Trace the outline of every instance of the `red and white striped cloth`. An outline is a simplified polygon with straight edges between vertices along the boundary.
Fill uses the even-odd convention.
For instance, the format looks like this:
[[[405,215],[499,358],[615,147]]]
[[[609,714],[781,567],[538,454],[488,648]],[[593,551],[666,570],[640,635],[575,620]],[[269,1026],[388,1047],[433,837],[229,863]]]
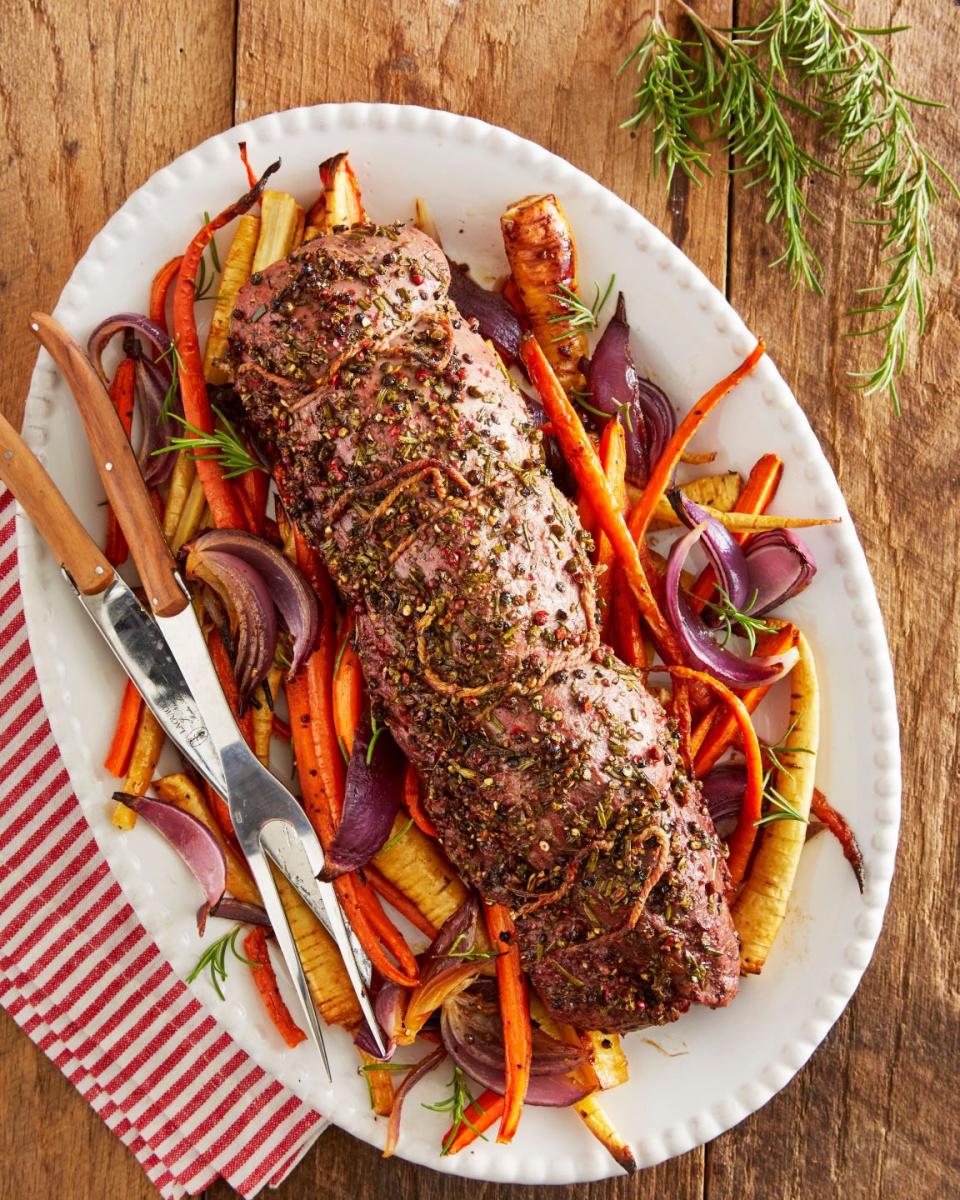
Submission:
[[[17,572],[15,522],[13,497],[0,489],[0,1003],[28,1035],[49,1056],[137,1158],[162,1195],[170,1200],[197,1192],[222,1176],[246,1198],[282,1181],[324,1128],[325,1120],[252,1062],[175,976],[113,880],[79,806],[46,718],[31,658]]]

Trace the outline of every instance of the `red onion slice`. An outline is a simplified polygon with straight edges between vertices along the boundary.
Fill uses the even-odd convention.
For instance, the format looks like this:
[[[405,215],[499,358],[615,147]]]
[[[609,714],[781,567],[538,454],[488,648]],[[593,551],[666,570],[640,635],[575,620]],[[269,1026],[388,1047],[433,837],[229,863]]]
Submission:
[[[237,923],[262,926],[267,929],[273,929],[266,912],[260,905],[249,902],[242,901],[230,896],[224,896],[214,905],[210,907],[209,916],[216,917]]]
[[[245,531],[216,529],[203,534],[192,542],[192,548],[201,553],[209,551],[224,552],[245,562],[263,578],[293,640],[292,661],[288,678],[295,676],[313,649],[319,624],[319,606],[315,591],[309,586],[301,572],[275,547],[263,539]]]
[[[389,980],[381,979],[373,1001],[375,1017],[382,1032],[386,1052],[383,1056],[365,1019],[354,1037],[354,1042],[359,1048],[372,1057],[386,1061],[391,1059],[395,1051],[397,1043],[396,1039],[402,1029],[404,1012],[408,994],[407,990]]]
[[[715,518],[711,517],[698,505],[687,497],[677,488],[668,492],[668,499],[682,524],[691,530],[698,526],[703,526],[701,543],[716,572],[719,584],[735,608],[743,609],[752,594],[751,582],[744,551],[731,533]],[[752,616],[757,614],[754,606],[750,611]]]
[[[399,1137],[402,1108],[406,1097],[416,1084],[442,1062],[446,1056],[446,1052],[442,1045],[438,1047],[412,1067],[397,1090],[388,1122],[383,1157],[391,1157],[395,1151]]]
[[[246,562],[232,554],[206,549],[198,549],[195,541],[188,550],[185,565],[186,577],[206,582],[221,599],[227,611],[236,648],[235,670],[241,695],[248,696],[266,676],[273,662],[277,643],[277,626],[273,600],[264,579]]]
[[[505,1089],[502,1025],[493,990],[478,986],[445,1001],[441,1015],[441,1038],[448,1053],[465,1072],[485,1087],[502,1095]],[[583,1050],[560,1043],[536,1027],[533,1031],[533,1051],[526,1102],[535,1106],[568,1107],[590,1092],[590,1086],[567,1074],[585,1062]]]
[[[792,530],[784,528],[765,531],[753,536],[747,545],[745,553],[751,588],[757,593],[751,615],[761,616],[771,611],[809,586],[816,574],[817,566],[812,552]]]
[[[502,294],[484,288],[472,279],[465,264],[458,264],[448,260],[451,270],[449,296],[461,314],[468,319],[477,319],[479,335],[493,342],[501,356],[508,361],[519,359],[520,343],[522,332],[518,318]]]
[[[415,1034],[438,1008],[449,998],[468,987],[484,967],[488,960],[485,955],[474,956],[479,928],[479,904],[471,895],[444,923],[430,947],[420,956],[419,984],[409,996],[403,1021],[409,1034]]]
[[[113,798],[128,806],[161,834],[179,855],[195,877],[203,890],[206,903],[198,915],[198,925],[201,930],[208,911],[220,903],[226,889],[226,861],[224,853],[215,836],[203,823],[174,805],[149,796],[138,796],[116,791]]]
[[[698,669],[708,672],[723,683],[735,688],[744,688],[770,684],[791,672],[799,656],[798,650],[793,647],[781,655],[749,659],[741,659],[718,644],[698,614],[692,608],[681,591],[681,576],[689,552],[700,539],[706,527],[706,520],[677,540],[670,551],[664,583],[668,619],[690,662]]]
[[[630,332],[623,294],[619,293],[615,311],[597,345],[586,369],[591,406],[611,416],[617,416],[624,428],[627,456],[627,478],[631,482],[643,487],[676,427],[676,418],[671,404],[663,391],[649,380],[638,375],[630,349]]]
[[[148,317],[140,313],[126,312],[108,317],[97,326],[90,335],[87,345],[88,354],[102,380],[106,383],[107,377],[102,362],[102,354],[108,343],[119,333],[130,330],[146,339],[153,348],[154,354],[150,356],[156,361],[170,354],[171,339],[165,331]],[[167,365],[165,372],[169,381],[171,368]],[[169,362],[169,358],[164,358],[163,363]]]
[[[345,792],[340,825],[325,855],[325,864],[320,878],[329,881],[366,864],[385,845],[402,802],[405,760],[389,732],[381,727],[373,737],[369,723],[364,721],[357,731],[346,773]]]
[[[165,482],[173,468],[175,455],[158,452],[168,446],[173,432],[171,419],[163,417],[164,402],[169,384],[169,377],[154,363],[140,356],[135,359],[135,399],[141,425],[141,437],[137,457],[138,464],[145,483],[151,487]],[[179,405],[175,405],[171,411],[179,412]]]
[[[739,819],[747,782],[746,767],[742,764],[723,764],[710,771],[701,781],[701,789],[717,833],[721,838],[725,838],[733,831]]]

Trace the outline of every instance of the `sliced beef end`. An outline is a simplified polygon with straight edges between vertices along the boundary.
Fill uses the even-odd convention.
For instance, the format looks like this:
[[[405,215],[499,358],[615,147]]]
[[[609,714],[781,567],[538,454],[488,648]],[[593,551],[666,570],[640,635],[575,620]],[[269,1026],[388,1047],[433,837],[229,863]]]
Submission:
[[[486,900],[507,904],[514,915],[523,963],[551,1011],[581,1027],[624,1030],[673,1019],[694,1003],[724,1005],[737,989],[737,939],[723,895],[727,879],[721,848],[697,790],[681,772],[674,731],[638,676],[598,645],[590,545],[570,504],[552,485],[530,409],[485,344],[447,301],[445,267],[433,242],[414,230],[391,227],[319,239],[265,272],[240,294],[230,340],[249,427],[270,447],[288,508],[322,552],[337,586],[356,612],[358,647],[371,697],[427,785],[426,807],[455,866]]]

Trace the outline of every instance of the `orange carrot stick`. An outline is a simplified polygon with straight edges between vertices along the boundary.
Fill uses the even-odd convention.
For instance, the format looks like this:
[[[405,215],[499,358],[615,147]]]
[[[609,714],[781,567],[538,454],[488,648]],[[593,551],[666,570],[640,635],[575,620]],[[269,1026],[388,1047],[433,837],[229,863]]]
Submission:
[[[685,416],[654,466],[640,499],[630,513],[629,530],[636,543],[645,537],[651,519],[658,503],[663,496],[690,440],[708,415],[727,394],[751,373],[765,352],[764,343],[760,340],[744,361],[731,373],[708,390]]]
[[[739,731],[743,750],[746,759],[747,783],[738,823],[728,840],[729,857],[728,862],[731,879],[731,891],[737,887],[743,880],[758,831],[757,823],[761,816],[763,789],[763,768],[760,744],[747,709],[741,699],[725,685],[706,673],[685,667],[659,664],[647,670],[668,671],[671,675],[697,681],[718,694],[728,707]]]
[[[169,289],[179,270],[182,260],[182,256],[176,256],[159,269],[153,279],[150,292],[149,307],[149,314],[152,321],[165,331],[167,330],[166,313],[166,302]]]
[[[783,461],[776,454],[766,454],[761,457],[753,467],[732,511],[754,514],[765,512],[774,497],[783,472]],[[701,611],[705,601],[711,598],[716,581],[716,574],[712,564],[708,563],[699,576],[690,594],[690,598],[696,611]],[[751,536],[748,532],[732,534],[737,543],[745,544]]]
[[[213,433],[214,419],[208,395],[194,309],[196,278],[201,258],[215,231],[249,209],[258,201],[270,175],[279,167],[279,162],[267,169],[257,184],[237,201],[204,225],[195,235],[185,252],[173,293],[173,317],[174,339],[180,362],[179,378],[185,421],[205,434]],[[246,515],[233,480],[226,478],[223,466],[215,456],[198,453],[195,466],[216,528],[246,528]]]
[[[354,618],[351,612],[344,623],[340,638],[332,686],[332,718],[338,742],[343,746],[345,755],[348,759],[352,751],[354,739],[363,711],[363,676],[359,658],[353,647]]]
[[[404,782],[404,803],[417,828],[427,836],[433,838],[438,837],[438,831],[422,807],[419,779],[415,769],[408,762]]]
[[[464,1110],[463,1119],[458,1128],[449,1128],[443,1138],[444,1154],[451,1155],[457,1153],[471,1144],[502,1116],[505,1104],[505,1097],[487,1089]]]
[[[520,965],[520,957],[514,925],[508,909],[501,904],[483,905],[486,926],[493,946],[500,951],[495,961],[504,1038],[505,1088],[503,1113],[497,1140],[500,1144],[513,1140],[520,1119],[529,1081],[532,1056],[532,1035],[526,979]]]
[[[254,927],[245,938],[243,945],[245,957],[250,961],[252,976],[267,1013],[288,1046],[294,1048],[306,1039],[306,1034],[294,1021],[280,993],[275,972],[268,953],[265,930],[261,927]]]
[[[536,340],[528,334],[521,343],[521,355],[550,420],[565,457],[585,495],[592,505],[599,526],[608,537],[620,562],[626,580],[665,660],[671,662],[682,662],[682,655],[678,640],[657,606],[642,565],[636,544],[629,531],[605,476],[596,452],[575,409],[569,400]]]
[[[855,834],[843,815],[831,805],[827,798],[816,786],[813,790],[811,806],[813,815],[822,822],[840,843],[844,856],[850,864],[854,872],[860,892],[864,891],[864,878],[863,857]]]
[[[104,765],[105,769],[118,778],[123,778],[127,772],[131,754],[136,737],[144,702],[132,682],[128,680],[124,692],[117,723]]]
[[[398,887],[371,864],[367,864],[363,869],[366,878],[375,891],[418,929],[433,941],[439,931],[420,911],[414,903]]]
[[[702,719],[691,741],[700,746],[695,755],[695,775],[701,778],[709,772],[731,745],[736,737],[737,724],[732,712],[719,712],[713,717],[709,711]],[[761,635],[757,643],[757,653],[766,656],[784,653],[797,643],[797,632],[794,626],[786,624],[772,634]],[[747,712],[752,714],[767,693],[770,685],[760,685],[743,692],[740,698]],[[701,736],[699,727],[707,720],[711,721],[709,728]]]
[[[601,437],[599,453],[601,463],[615,501],[621,512],[625,511],[627,499],[625,475],[626,467],[626,451],[624,430],[619,420],[613,419],[608,422]],[[612,600],[616,555],[612,543],[604,532],[598,531],[594,561],[598,568],[597,597],[601,619],[601,636],[605,642],[609,642],[612,619]]]

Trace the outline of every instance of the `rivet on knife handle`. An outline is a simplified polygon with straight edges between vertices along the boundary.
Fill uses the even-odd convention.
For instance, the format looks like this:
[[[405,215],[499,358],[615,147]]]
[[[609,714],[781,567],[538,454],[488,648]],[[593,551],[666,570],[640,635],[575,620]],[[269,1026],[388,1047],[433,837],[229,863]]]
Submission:
[[[37,312],[31,315],[31,329],[59,367],[76,401],[105,491],[127,540],[150,606],[158,616],[171,616],[183,610],[188,601],[174,577],[175,563],[168,549],[132,449],[108,394],[95,370],[78,345],[62,327],[48,315]]]
[[[115,576],[114,570],[74,514],[38,460],[10,423],[0,414],[0,477],[22,506],[58,560],[69,572],[79,591],[86,595],[98,594],[110,584]]]

